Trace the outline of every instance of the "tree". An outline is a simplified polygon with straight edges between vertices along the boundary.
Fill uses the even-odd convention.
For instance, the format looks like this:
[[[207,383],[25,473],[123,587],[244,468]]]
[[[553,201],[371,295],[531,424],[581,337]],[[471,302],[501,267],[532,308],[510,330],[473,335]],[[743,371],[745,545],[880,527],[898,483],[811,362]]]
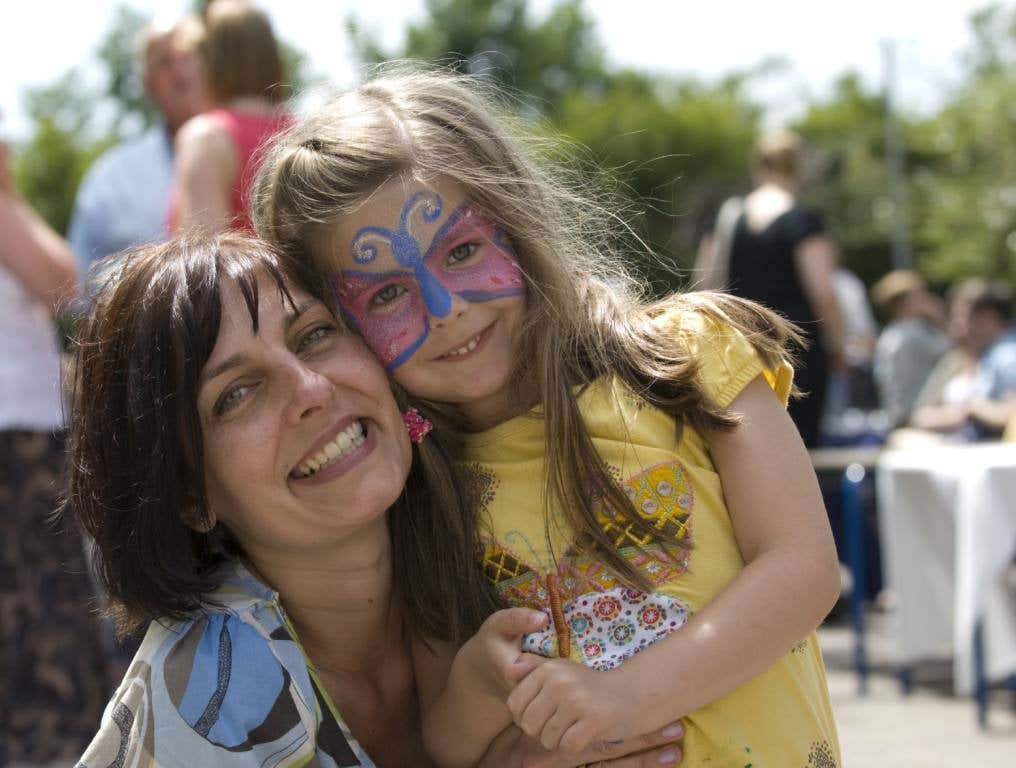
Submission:
[[[602,47],[596,39],[593,22],[585,13],[581,0],[565,0],[556,4],[544,20],[535,20],[529,12],[527,0],[426,0],[426,19],[408,26],[404,45],[399,49],[385,50],[351,16],[346,23],[354,50],[362,63],[373,64],[395,59],[418,59],[446,64],[460,71],[483,74],[508,91],[519,95],[530,109],[543,115],[554,116],[570,93],[605,87],[608,79],[604,69]]]
[[[708,229],[723,198],[743,184],[748,166],[748,154],[757,134],[761,111],[744,93],[745,78],[733,77],[713,86],[690,79],[654,78],[633,71],[614,75],[610,86],[604,93],[574,92],[565,102],[555,128],[590,148],[594,163],[609,170],[627,190],[638,214],[634,221],[655,255],[642,257],[638,266],[659,293],[676,289],[683,282],[675,269],[690,267],[703,229]]]

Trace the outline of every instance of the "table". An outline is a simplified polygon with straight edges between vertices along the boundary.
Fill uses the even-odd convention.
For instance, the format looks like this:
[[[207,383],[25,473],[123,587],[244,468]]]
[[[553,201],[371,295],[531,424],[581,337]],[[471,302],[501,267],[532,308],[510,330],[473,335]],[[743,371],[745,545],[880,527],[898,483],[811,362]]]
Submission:
[[[925,658],[953,658],[954,686],[958,693],[967,694],[974,688],[974,628],[983,621],[984,669],[989,680],[999,681],[1016,672],[1016,604],[1003,579],[1016,551],[1016,444],[990,443],[971,445],[935,446],[883,452],[877,462],[876,489],[886,582],[895,590],[898,600],[894,626],[903,665]]]

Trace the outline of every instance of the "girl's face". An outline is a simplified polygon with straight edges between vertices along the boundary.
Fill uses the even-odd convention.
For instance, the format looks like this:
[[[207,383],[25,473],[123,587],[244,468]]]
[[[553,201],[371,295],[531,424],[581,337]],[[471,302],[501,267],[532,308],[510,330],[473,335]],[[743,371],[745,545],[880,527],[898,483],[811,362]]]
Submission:
[[[511,410],[507,388],[526,305],[526,283],[512,248],[498,227],[470,204],[460,186],[445,179],[430,185],[398,178],[380,187],[352,214],[342,217],[329,240],[336,269],[331,282],[343,311],[392,375],[412,396],[458,405],[466,417],[478,428],[498,422]]]
[[[360,339],[341,330],[327,308],[300,288],[291,290],[298,311],[292,309],[268,276],[259,279],[259,327],[256,333],[239,287],[231,281],[222,286],[222,316],[219,335],[199,381],[198,408],[202,429],[208,499],[212,513],[230,527],[254,563],[274,555],[305,554],[340,543],[371,526],[385,524],[385,512],[402,491],[412,460],[410,441],[382,368]]]

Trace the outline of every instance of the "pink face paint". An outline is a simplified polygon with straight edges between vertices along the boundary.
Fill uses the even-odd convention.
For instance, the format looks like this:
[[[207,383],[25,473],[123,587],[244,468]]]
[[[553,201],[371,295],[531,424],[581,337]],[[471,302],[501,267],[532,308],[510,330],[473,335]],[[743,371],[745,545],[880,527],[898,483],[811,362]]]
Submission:
[[[374,265],[376,269],[344,270],[333,277],[333,286],[343,311],[351,318],[382,363],[391,371],[408,360],[424,342],[429,332],[429,316],[444,317],[450,312],[452,294],[473,303],[526,294],[526,286],[521,270],[501,231],[488,219],[464,203],[451,213],[432,238],[425,254],[421,252],[421,237],[413,230],[438,218],[442,208],[441,198],[432,192],[417,192],[403,206],[397,230],[371,226],[358,229],[351,246],[354,262],[366,265]],[[453,255],[463,255],[458,261],[448,261]],[[464,246],[471,248],[469,252],[458,251]]]

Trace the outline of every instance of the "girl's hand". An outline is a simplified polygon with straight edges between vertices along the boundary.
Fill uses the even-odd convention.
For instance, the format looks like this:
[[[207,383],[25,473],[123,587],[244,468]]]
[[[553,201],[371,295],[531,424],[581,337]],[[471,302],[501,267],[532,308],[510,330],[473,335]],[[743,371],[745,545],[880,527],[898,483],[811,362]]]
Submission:
[[[523,608],[510,608],[497,611],[486,619],[477,632],[461,649],[467,672],[486,682],[486,686],[491,694],[503,702],[515,686],[543,661],[542,657],[523,652],[521,648],[522,636],[546,628],[548,617],[539,611]]]
[[[524,733],[540,742],[546,749],[573,756],[597,742],[610,742],[635,737],[638,733],[638,714],[632,703],[632,690],[627,686],[623,668],[607,671],[596,671],[570,660],[544,660],[519,683],[508,697],[507,704],[515,722]]]
[[[597,744],[576,755],[568,757],[548,751],[525,735],[515,726],[505,729],[493,741],[477,768],[574,768],[585,765],[591,768],[660,768],[664,766],[677,766],[683,761],[683,754],[679,744],[684,735],[684,727],[679,721],[659,731],[628,740]]]

